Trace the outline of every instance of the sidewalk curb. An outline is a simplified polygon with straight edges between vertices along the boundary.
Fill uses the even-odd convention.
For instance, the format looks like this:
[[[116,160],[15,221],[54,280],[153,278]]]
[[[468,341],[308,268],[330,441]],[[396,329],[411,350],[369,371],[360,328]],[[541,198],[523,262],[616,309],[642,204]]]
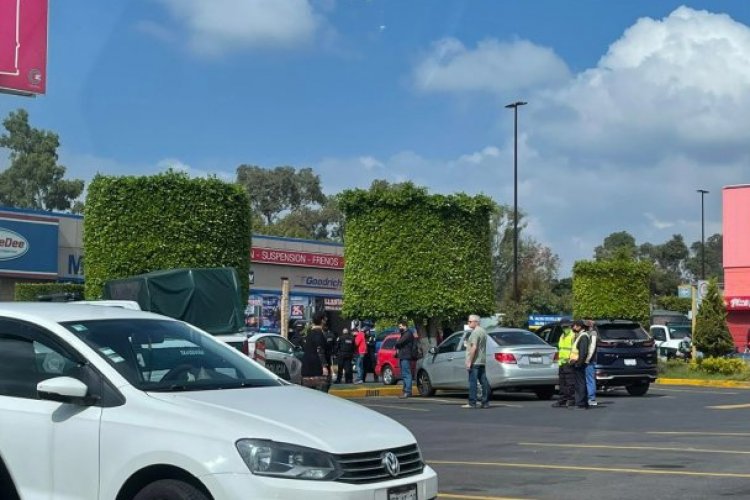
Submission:
[[[403,393],[402,383],[394,385],[365,385],[357,387],[349,387],[337,388],[334,386],[329,390],[328,394],[344,398],[390,397],[397,396]]]
[[[703,380],[695,379],[663,378],[658,378],[655,384],[664,385],[681,385],[705,387],[731,388],[742,389],[750,389],[750,383],[741,381]]]

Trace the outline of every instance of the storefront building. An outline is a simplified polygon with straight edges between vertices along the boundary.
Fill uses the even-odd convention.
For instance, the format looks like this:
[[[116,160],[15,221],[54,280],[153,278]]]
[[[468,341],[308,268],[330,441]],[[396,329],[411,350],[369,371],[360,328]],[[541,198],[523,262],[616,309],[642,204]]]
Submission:
[[[25,210],[1,207],[0,212],[0,300],[6,301],[14,300],[15,287],[16,283],[43,282],[83,282],[83,245],[82,232],[83,220],[82,216],[31,210]]]
[[[309,320],[314,312],[326,311],[331,329],[337,331],[344,327],[339,313],[343,302],[343,288],[344,248],[342,244],[337,243],[259,235],[253,235],[251,255],[251,290],[248,303],[247,322],[263,331],[280,331],[280,314],[282,278],[288,278],[290,287],[290,320]]]
[[[727,186],[723,190],[723,255],[724,277],[724,299],[727,310],[727,322],[736,346],[742,353],[750,343],[750,185]]]

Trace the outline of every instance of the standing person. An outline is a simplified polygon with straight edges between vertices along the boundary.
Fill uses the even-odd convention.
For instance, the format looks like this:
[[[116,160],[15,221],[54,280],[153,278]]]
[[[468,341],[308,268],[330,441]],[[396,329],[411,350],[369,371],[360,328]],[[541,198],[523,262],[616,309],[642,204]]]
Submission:
[[[348,329],[344,328],[341,335],[338,339],[337,346],[337,354],[338,368],[336,380],[336,384],[341,383],[343,374],[345,382],[349,384],[353,382],[352,366],[355,349],[354,342],[354,338],[350,333]]]
[[[303,341],[303,337],[302,333],[305,325],[303,321],[298,320],[294,323],[292,331],[289,334],[289,340],[296,348],[302,347]]]
[[[461,406],[464,408],[480,408],[477,402],[477,381],[481,383],[483,392],[482,396],[481,407],[482,408],[489,408],[489,400],[491,389],[486,374],[486,353],[487,333],[480,325],[480,317],[477,315],[470,315],[468,319],[468,325],[472,330],[466,342],[466,359],[465,364],[468,372],[469,384],[469,399],[468,404]]]
[[[590,343],[590,338],[588,333],[582,320],[576,320],[573,324],[572,330],[577,336],[572,345],[570,357],[570,363],[574,366],[575,382],[575,405],[577,409],[589,409],[586,382],[586,359]]]
[[[586,358],[586,379],[588,403],[589,406],[597,406],[596,393],[596,362],[597,340],[597,333],[593,321],[586,321],[586,328],[589,335],[590,341],[588,352]]]
[[[364,357],[367,352],[367,345],[364,332],[358,325],[354,335],[355,351],[355,356],[354,360],[357,368],[357,376],[354,382],[356,384],[362,384],[364,381]]]
[[[365,334],[367,346],[367,352],[364,364],[364,375],[363,380],[365,380],[368,373],[372,373],[373,375],[374,382],[378,382],[378,377],[374,370],[377,363],[376,354],[376,339],[369,327],[365,327]]]
[[[403,385],[403,391],[399,398],[408,398],[412,396],[412,376],[411,369],[413,349],[413,344],[416,340],[412,332],[408,328],[407,321],[401,320],[398,325],[400,336],[395,345],[396,346]]]
[[[575,404],[574,400],[575,388],[575,373],[573,367],[569,362],[571,351],[575,336],[570,324],[566,324],[562,326],[563,330],[558,342],[559,364],[558,372],[559,380],[559,390],[560,396],[557,402],[552,405],[553,407],[566,408]]]
[[[304,352],[302,368],[303,385],[316,388],[327,392],[330,378],[330,357],[327,353],[327,345],[325,336],[323,331],[324,321],[324,317],[323,313],[316,313],[313,317],[313,326],[307,334],[304,343]]]

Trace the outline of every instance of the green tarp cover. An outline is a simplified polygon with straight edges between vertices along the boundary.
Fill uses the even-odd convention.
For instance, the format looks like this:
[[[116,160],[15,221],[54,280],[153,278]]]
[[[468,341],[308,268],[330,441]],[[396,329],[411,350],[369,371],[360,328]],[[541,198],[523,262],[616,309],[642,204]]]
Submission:
[[[104,284],[104,299],[125,300],[137,301],[142,310],[149,311],[185,321],[211,334],[226,334],[240,332],[243,327],[244,310],[242,304],[239,280],[235,268],[189,268],[158,271],[110,281]]]

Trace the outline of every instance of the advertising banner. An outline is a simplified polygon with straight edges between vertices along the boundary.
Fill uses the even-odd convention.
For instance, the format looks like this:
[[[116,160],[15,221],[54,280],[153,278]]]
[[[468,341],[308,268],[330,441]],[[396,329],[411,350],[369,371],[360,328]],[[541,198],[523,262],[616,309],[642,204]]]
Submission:
[[[731,297],[724,297],[724,301],[727,310],[734,311],[746,311],[750,312],[750,296],[735,296]]]
[[[333,269],[344,269],[344,257],[337,255],[314,253],[284,250],[280,250],[255,247],[251,249],[251,261],[255,263],[260,263],[304,267],[324,268]]]
[[[25,277],[33,279],[56,279],[58,275],[57,249],[58,245],[58,222],[55,218],[8,213],[1,213],[0,218],[0,276]]]
[[[46,92],[47,29],[48,23],[48,0],[2,0],[0,4],[0,90],[26,95],[42,94]]]

